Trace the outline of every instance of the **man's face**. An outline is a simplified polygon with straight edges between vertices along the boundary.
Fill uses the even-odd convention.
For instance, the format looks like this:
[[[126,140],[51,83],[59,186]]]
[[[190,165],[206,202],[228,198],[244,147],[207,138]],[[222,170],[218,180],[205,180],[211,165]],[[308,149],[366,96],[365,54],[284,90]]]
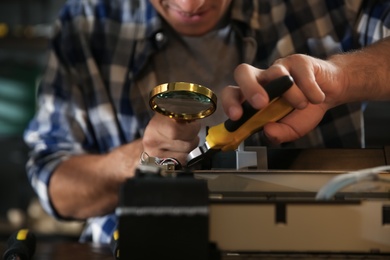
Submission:
[[[202,35],[212,30],[224,15],[230,4],[231,0],[149,0],[161,16],[180,34],[191,36],[197,36]]]

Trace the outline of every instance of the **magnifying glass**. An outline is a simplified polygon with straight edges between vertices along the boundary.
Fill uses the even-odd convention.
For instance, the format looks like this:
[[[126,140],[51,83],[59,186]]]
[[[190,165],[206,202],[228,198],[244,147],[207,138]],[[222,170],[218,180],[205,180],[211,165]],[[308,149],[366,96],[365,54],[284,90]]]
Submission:
[[[173,82],[171,83],[167,83],[156,86],[150,93],[149,98],[149,106],[155,111],[174,119],[179,120],[191,121],[192,120],[204,118],[212,114],[216,110],[217,98],[215,94],[208,88],[198,84],[183,82]]]

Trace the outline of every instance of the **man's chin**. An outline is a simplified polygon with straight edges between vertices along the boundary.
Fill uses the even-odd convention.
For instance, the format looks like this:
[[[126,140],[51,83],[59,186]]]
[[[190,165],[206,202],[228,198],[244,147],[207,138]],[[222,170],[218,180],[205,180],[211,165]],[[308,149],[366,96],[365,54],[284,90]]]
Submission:
[[[211,31],[213,28],[213,27],[195,26],[173,26],[173,29],[178,33],[185,36],[196,37],[204,35]]]

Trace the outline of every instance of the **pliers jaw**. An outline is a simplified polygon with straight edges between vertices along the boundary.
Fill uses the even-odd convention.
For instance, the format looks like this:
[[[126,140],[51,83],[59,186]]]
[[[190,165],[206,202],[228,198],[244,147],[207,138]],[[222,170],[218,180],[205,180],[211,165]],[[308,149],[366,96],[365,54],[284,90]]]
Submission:
[[[186,167],[189,168],[198,167],[202,164],[206,163],[211,159],[214,154],[220,151],[220,149],[212,149],[209,145],[207,141],[204,144],[196,148],[188,154],[187,159],[187,163]]]

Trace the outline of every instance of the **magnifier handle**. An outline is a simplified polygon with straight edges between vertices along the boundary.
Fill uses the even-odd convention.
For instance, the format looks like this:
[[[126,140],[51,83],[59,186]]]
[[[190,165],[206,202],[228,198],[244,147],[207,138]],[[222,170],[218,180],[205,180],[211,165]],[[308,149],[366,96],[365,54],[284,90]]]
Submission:
[[[242,104],[243,114],[239,120],[233,121],[229,119],[225,121],[225,122],[210,128],[206,137],[206,141],[211,149],[220,149],[223,151],[234,150],[238,147],[240,143],[254,133],[262,129],[264,125],[270,122],[276,122],[285,116],[293,110],[292,106],[280,96],[292,86],[294,82],[291,76],[284,76],[270,82],[265,87],[271,101],[266,107],[260,110],[256,110],[246,101]]]

